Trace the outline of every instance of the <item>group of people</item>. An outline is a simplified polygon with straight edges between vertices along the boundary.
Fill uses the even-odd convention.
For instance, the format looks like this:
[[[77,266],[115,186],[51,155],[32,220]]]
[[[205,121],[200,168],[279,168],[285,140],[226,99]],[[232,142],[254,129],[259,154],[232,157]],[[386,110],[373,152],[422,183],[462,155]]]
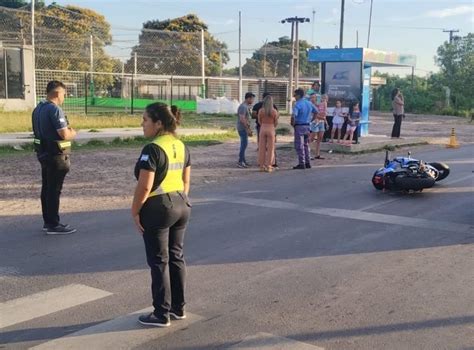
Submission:
[[[304,169],[311,168],[311,160],[324,159],[321,155],[321,145],[325,132],[330,128],[327,120],[328,106],[328,95],[319,95],[319,83],[315,82],[309,90],[305,93],[303,89],[295,89],[294,94],[295,102],[292,110],[291,123],[294,129],[294,145],[298,158],[298,163],[292,169]],[[276,132],[279,114],[272,97],[268,92],[264,93],[261,101],[254,105],[255,95],[251,92],[246,92],[244,102],[238,107],[237,129],[240,139],[240,147],[238,163],[238,167],[245,168],[249,167],[245,154],[248,144],[248,137],[252,137],[251,118],[255,119],[258,144],[258,165],[261,171],[271,172],[277,167],[275,154]],[[360,111],[358,102],[354,103],[349,114],[343,111],[341,100],[337,100],[333,114],[330,143],[332,143],[337,132],[336,143],[351,144],[360,120]],[[346,119],[347,118],[346,134],[342,135],[342,128]],[[310,155],[310,148],[314,143],[314,157]]]
[[[238,109],[237,130],[241,140],[240,144],[239,159],[237,165],[242,168],[246,168],[250,165],[247,161],[245,155],[248,144],[248,137],[253,136],[251,125],[251,119],[255,119],[258,144],[258,161],[261,171],[267,172],[271,172],[278,167],[276,159],[275,145],[276,141],[276,128],[278,124],[279,113],[277,107],[273,101],[273,97],[267,92],[263,94],[261,101],[254,105],[255,96],[252,92],[245,93],[245,99]]]
[[[143,148],[135,165],[135,175],[137,182],[131,208],[131,214],[138,233],[143,237],[148,265],[151,269],[153,312],[139,316],[139,323],[146,325],[160,327],[170,326],[170,318],[177,320],[186,319],[185,304],[185,290],[186,268],[183,252],[185,231],[190,216],[191,206],[189,199],[191,162],[189,149],[176,137],[176,127],[182,121],[179,109],[160,103],[154,103],[147,106],[142,118],[143,134],[152,141]],[[61,107],[65,97],[66,87],[61,81],[50,81],[46,87],[47,99],[38,104],[32,114],[35,150],[41,166],[42,179],[41,202],[44,223],[43,229],[48,235],[69,234],[74,233],[76,229],[66,224],[61,223],[59,215],[59,202],[64,179],[70,168],[70,158],[71,144],[77,133],[70,125]]]
[[[131,207],[131,214],[138,233],[143,237],[148,265],[151,269],[153,312],[139,317],[139,322],[145,325],[164,327],[170,326],[170,318],[177,320],[186,318],[185,297],[186,266],[183,253],[184,237],[191,210],[191,205],[188,196],[190,188],[191,158],[189,150],[176,136],[176,129],[181,121],[180,109],[161,103],[152,103],[146,107],[141,124],[144,136],[152,140],[142,150],[135,165],[134,172],[137,182]],[[42,182],[41,203],[43,218],[43,230],[52,235],[75,233],[76,229],[60,222],[59,211],[60,195],[65,177],[69,170],[71,145],[77,133],[70,125],[60,105],[64,102],[66,87],[61,81],[50,81],[46,87],[47,99],[38,104],[32,114],[35,150],[41,167]],[[248,167],[245,155],[248,139],[252,134],[250,123],[252,118],[256,119],[259,150],[258,162],[262,171],[270,172],[277,167],[275,151],[276,131],[279,114],[270,94],[264,93],[262,101],[254,105],[255,94],[248,92],[243,103],[239,106],[237,127],[241,140],[238,165],[242,167]],[[310,141],[316,140],[315,159],[321,159],[319,145],[328,126],[327,117],[327,95],[322,95],[320,102],[315,90],[309,92],[307,99],[302,88],[294,91],[295,103],[290,122],[294,129],[294,143],[298,156],[298,164],[292,169],[304,169],[311,168],[309,147]],[[403,108],[403,97],[398,90],[393,96],[395,124],[392,136],[399,137]],[[360,118],[360,112],[356,103],[349,118],[348,132],[345,137],[351,140]],[[338,141],[343,120],[342,105],[337,104],[333,123],[333,131],[338,131]]]

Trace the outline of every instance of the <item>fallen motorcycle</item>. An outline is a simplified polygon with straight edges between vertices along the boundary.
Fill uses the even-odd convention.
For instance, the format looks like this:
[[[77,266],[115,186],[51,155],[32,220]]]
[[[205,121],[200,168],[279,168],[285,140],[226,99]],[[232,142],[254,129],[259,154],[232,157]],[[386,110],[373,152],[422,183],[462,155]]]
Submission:
[[[408,157],[399,157],[389,160],[389,154],[387,150],[385,160],[384,167],[378,169],[374,174],[372,178],[372,183],[377,190],[383,190],[402,191],[406,192],[413,191],[423,191],[423,189],[432,187],[438,181],[445,179],[449,175],[450,171],[448,164],[437,162],[432,162],[428,163],[418,159],[411,158],[411,153],[408,151]]]

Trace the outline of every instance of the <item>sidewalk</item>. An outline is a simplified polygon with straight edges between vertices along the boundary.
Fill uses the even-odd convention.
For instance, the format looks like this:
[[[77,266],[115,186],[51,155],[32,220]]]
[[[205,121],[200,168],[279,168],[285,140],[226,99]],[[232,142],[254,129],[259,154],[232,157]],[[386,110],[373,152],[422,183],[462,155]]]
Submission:
[[[109,142],[118,137],[124,139],[139,136],[143,136],[142,128],[111,128],[107,129],[97,129],[97,132],[92,132],[85,130],[79,130],[75,141],[81,144],[86,143],[93,139]],[[16,146],[33,142],[33,134],[30,132],[21,132],[17,133],[10,133],[0,134],[0,146]],[[217,129],[202,128],[183,129],[178,129],[178,134],[187,136],[190,135],[199,135],[222,134],[227,132],[227,130]]]
[[[396,147],[407,146],[421,145],[423,144],[434,143],[432,138],[424,137],[405,137],[397,139],[393,139],[385,135],[370,135],[359,137],[359,143],[348,145],[337,143],[321,143],[321,150],[324,151],[331,151],[330,150],[342,153],[355,153],[367,151],[374,151],[382,149],[388,146]]]

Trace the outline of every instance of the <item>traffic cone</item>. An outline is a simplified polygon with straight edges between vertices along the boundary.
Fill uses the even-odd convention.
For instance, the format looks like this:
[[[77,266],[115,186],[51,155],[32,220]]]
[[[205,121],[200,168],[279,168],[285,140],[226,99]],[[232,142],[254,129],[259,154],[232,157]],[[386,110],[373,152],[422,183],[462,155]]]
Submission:
[[[453,127],[452,129],[449,143],[445,146],[448,148],[459,148],[460,146],[458,142],[457,141],[455,133],[455,129]]]

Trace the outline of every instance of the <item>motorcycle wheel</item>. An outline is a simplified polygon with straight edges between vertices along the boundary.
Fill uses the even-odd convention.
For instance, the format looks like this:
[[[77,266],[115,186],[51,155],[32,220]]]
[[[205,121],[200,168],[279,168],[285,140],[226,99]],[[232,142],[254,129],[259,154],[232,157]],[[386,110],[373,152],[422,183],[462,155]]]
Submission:
[[[448,165],[444,163],[439,163],[435,162],[433,163],[429,163],[429,165],[430,165],[437,169],[439,173],[439,175],[436,181],[440,181],[444,179],[449,175],[450,171],[450,169]]]
[[[433,178],[429,177],[422,178],[402,176],[397,176],[394,181],[396,186],[401,189],[406,190],[410,190],[419,191],[425,188],[429,188],[433,186],[435,184],[435,180]]]

